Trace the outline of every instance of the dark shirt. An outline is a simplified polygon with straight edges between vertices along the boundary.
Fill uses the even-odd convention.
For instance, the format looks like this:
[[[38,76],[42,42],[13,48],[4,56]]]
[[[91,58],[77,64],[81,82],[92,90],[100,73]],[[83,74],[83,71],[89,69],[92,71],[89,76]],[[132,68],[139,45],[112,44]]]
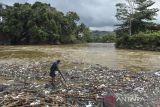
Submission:
[[[60,70],[58,68],[58,63],[56,62],[54,62],[51,67],[50,70],[50,75],[51,77],[55,77],[56,76],[55,71],[56,71]]]
[[[50,69],[51,71],[55,71],[58,70],[58,63],[56,62],[54,62],[51,67]]]

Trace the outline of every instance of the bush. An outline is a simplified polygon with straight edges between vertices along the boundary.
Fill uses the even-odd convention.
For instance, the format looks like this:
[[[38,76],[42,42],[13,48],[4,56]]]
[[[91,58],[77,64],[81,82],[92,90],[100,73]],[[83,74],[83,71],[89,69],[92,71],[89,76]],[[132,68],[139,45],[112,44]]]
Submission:
[[[130,48],[141,49],[145,49],[154,50],[156,48],[160,47],[160,32],[141,32],[139,33],[131,36],[127,35],[124,35],[118,38],[116,44],[117,47],[124,48]]]

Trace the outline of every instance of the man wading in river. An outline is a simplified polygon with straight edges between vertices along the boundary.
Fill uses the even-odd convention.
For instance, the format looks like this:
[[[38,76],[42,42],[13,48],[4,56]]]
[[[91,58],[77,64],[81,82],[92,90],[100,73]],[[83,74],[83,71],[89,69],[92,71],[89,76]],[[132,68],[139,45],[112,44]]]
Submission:
[[[53,63],[50,69],[50,75],[52,79],[52,83],[56,82],[55,81],[55,79],[56,73],[54,72],[58,71],[61,75],[60,69],[59,71],[58,65],[60,64],[60,60],[57,60],[57,61]]]

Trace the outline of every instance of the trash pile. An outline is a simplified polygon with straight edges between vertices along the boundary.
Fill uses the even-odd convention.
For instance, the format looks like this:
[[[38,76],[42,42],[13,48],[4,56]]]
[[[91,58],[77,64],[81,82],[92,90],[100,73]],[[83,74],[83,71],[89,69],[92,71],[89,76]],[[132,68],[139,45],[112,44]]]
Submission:
[[[49,64],[44,63],[32,64],[26,66],[22,65],[11,64],[13,65],[5,64],[0,64],[0,76],[8,82],[0,83],[0,106],[9,107],[27,106],[35,107],[33,106],[50,107],[56,106],[59,107],[105,107],[112,102],[111,106],[120,107],[146,107],[158,105],[160,100],[160,71],[152,72],[133,72],[125,70],[115,70],[104,67],[100,65],[86,65],[88,66],[80,69],[76,67],[72,69],[68,69],[62,72],[67,82],[65,83],[60,77],[60,75],[57,75],[56,81],[53,85],[50,81],[47,70],[45,71],[41,69]]]

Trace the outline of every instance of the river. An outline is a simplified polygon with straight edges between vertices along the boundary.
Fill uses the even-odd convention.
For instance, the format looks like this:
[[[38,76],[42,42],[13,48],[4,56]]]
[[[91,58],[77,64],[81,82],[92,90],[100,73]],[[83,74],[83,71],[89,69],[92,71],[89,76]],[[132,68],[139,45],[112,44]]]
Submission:
[[[62,60],[62,65],[69,66],[70,62],[74,62],[74,63],[78,62],[76,66],[80,65],[79,64],[79,63],[84,64],[86,63],[91,64],[99,64],[104,66],[108,66],[109,68],[116,69],[125,69],[133,71],[151,71],[160,70],[160,52],[146,51],[137,50],[117,49],[115,48],[113,43],[88,43],[90,44],[85,44],[65,45],[38,45],[34,46],[30,45],[10,46],[0,46],[0,64],[5,63],[17,63],[22,64],[28,63],[31,61],[48,61],[52,62],[54,60],[58,59]]]

